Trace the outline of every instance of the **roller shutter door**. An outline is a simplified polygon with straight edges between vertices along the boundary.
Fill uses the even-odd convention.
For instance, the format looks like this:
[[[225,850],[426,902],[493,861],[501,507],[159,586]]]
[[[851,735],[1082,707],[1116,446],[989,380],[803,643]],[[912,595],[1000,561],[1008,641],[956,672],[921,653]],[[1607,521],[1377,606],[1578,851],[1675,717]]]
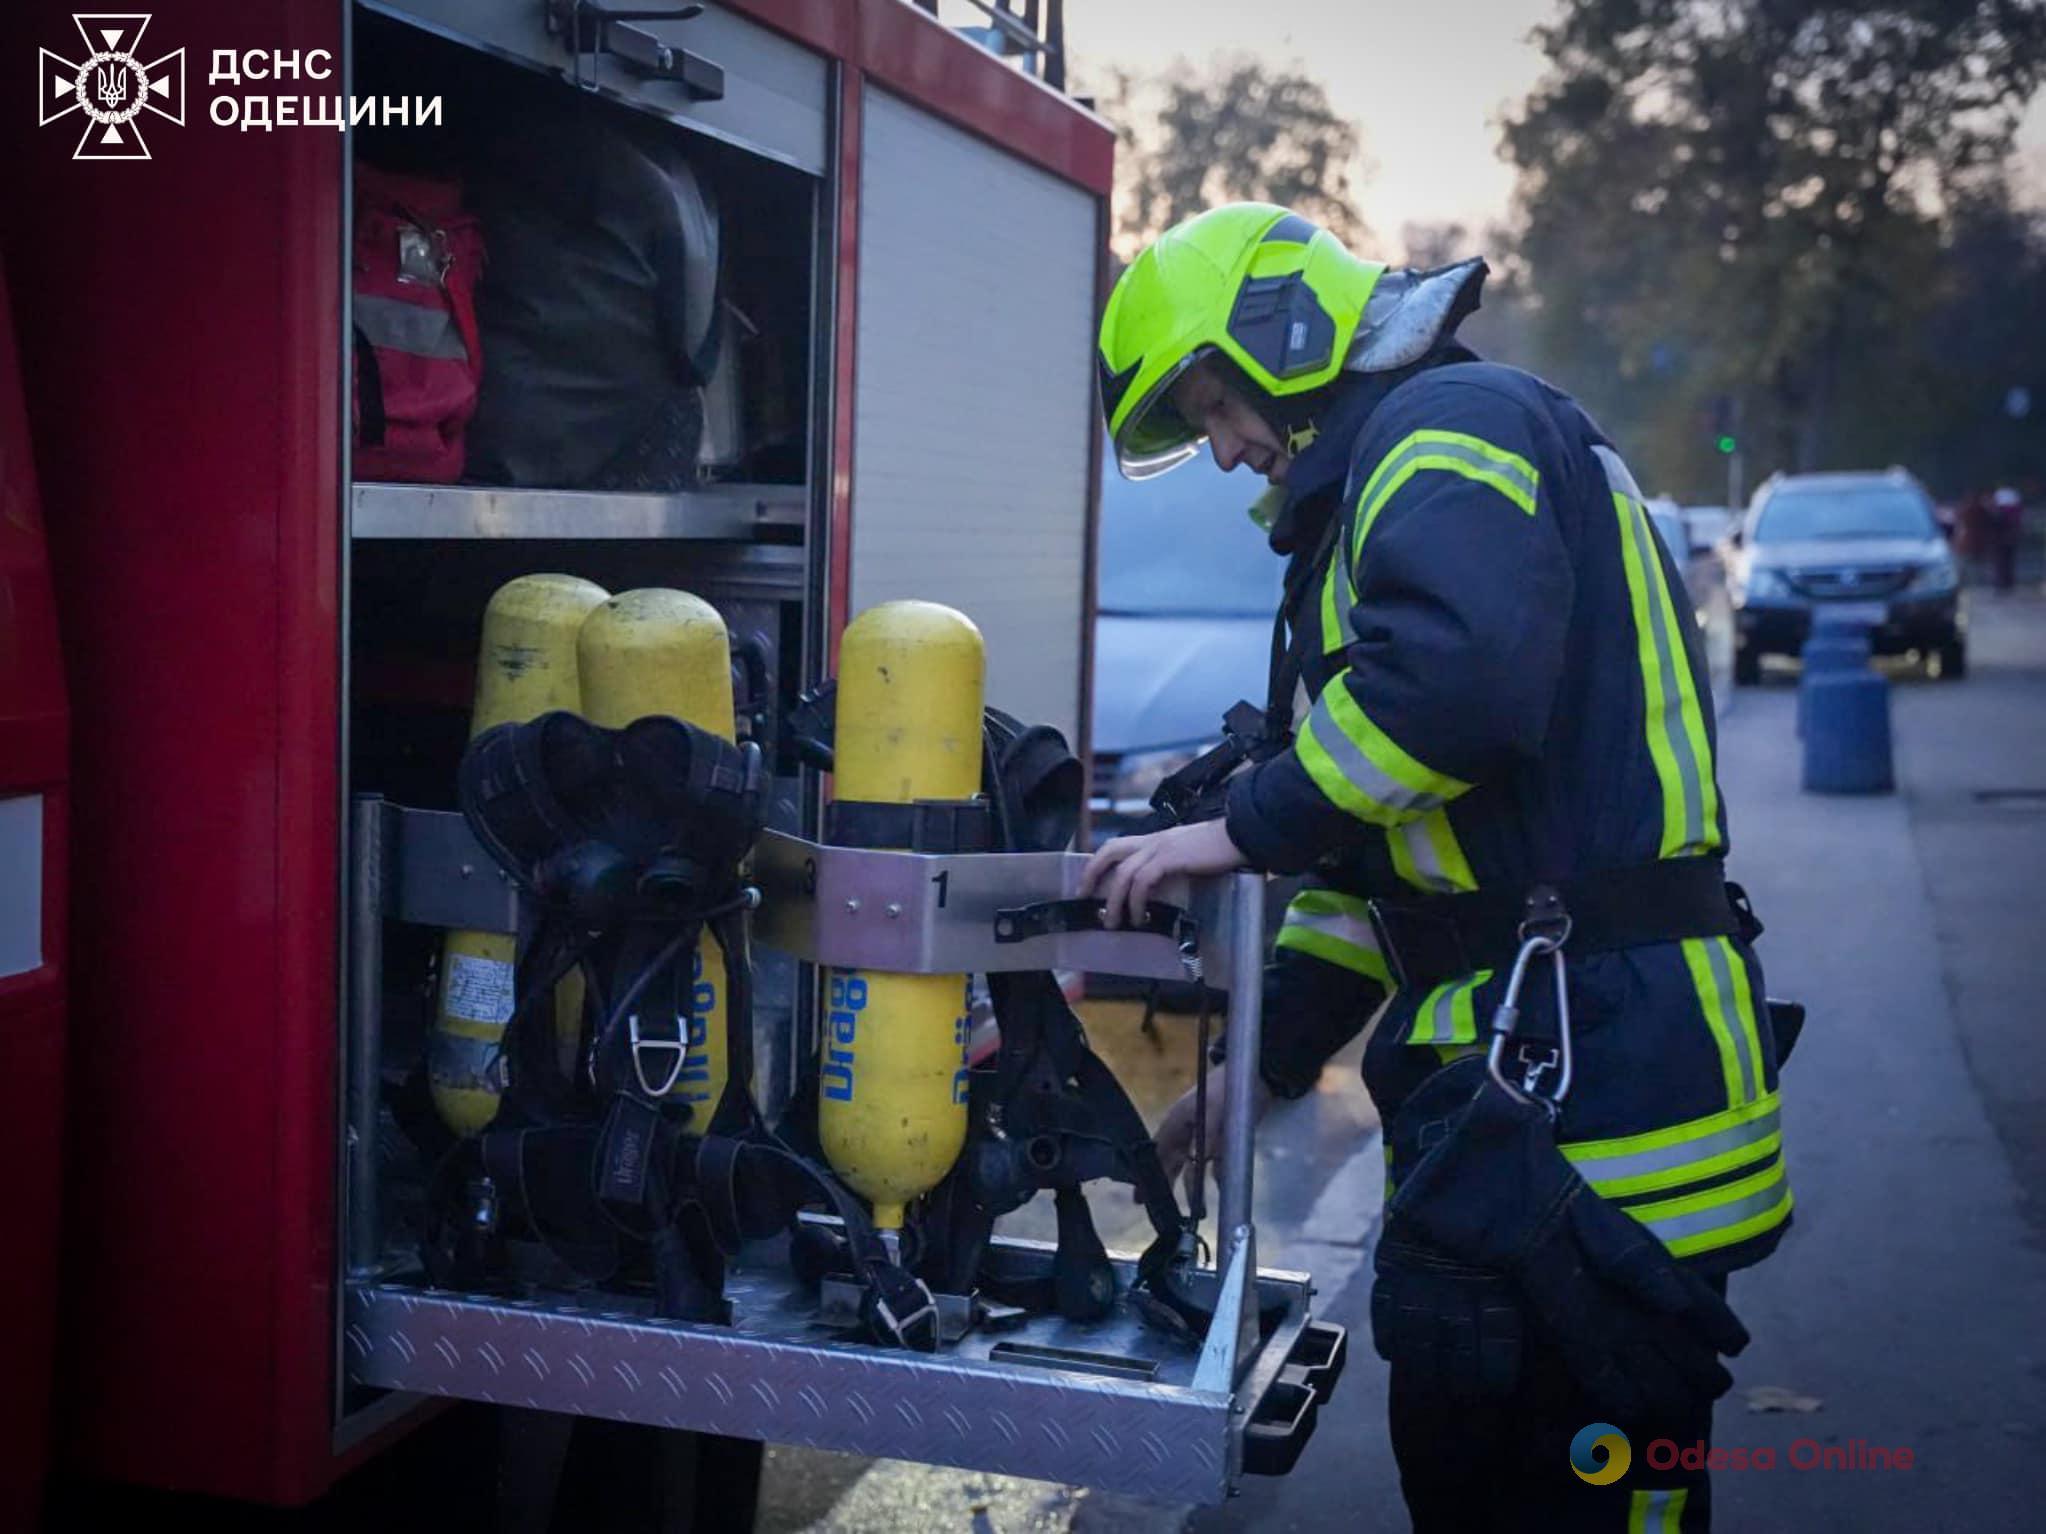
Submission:
[[[850,596],[854,613],[883,600],[920,596],[966,611],[987,639],[990,701],[1026,719],[1054,724],[1078,741],[1090,435],[1095,430],[1092,346],[1098,206],[1091,195],[893,96],[870,88],[865,97],[860,194]]]

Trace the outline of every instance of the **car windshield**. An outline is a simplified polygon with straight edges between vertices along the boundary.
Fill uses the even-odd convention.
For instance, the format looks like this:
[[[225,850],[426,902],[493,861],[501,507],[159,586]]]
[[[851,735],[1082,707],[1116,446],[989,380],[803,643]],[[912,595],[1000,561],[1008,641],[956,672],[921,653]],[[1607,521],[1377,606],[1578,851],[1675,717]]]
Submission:
[[[1784,489],[1770,498],[1754,532],[1757,542],[1933,537],[1937,533],[1929,511],[1919,496],[1904,486],[1886,484],[1835,488]]]
[[[1282,595],[1284,562],[1269,550],[1264,532],[1249,519],[1248,510],[1264,487],[1253,475],[1220,472],[1204,446],[1198,456],[1179,468],[1143,481],[1126,481],[1111,465],[1104,477],[1100,531],[1099,608],[1104,614],[1156,616],[1273,616]]]

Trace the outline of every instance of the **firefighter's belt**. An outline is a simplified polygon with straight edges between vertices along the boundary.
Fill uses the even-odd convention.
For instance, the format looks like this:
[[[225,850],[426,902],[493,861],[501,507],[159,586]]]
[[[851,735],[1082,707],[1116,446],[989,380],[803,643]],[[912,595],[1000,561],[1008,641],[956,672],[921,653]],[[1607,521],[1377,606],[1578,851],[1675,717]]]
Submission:
[[[1762,931],[1740,886],[1725,881],[1723,861],[1713,856],[1674,859],[1553,882],[1569,917],[1568,948],[1573,957],[1698,937],[1735,936],[1749,942]],[[1370,901],[1370,910],[1377,939],[1397,986],[1414,994],[1485,969],[1510,969],[1523,941],[1528,909],[1524,891],[1507,888]]]

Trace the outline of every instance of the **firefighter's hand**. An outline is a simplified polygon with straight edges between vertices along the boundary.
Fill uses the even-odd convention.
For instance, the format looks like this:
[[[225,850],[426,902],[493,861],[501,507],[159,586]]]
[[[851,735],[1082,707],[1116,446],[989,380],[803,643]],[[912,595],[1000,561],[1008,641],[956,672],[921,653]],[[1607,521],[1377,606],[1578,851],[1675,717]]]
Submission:
[[[1105,901],[1103,924],[1111,930],[1122,925],[1126,916],[1132,924],[1139,922],[1159,883],[1173,875],[1216,875],[1247,867],[1247,861],[1228,834],[1225,823],[1219,819],[1178,826],[1152,834],[1120,838],[1110,842],[1093,855],[1081,878],[1080,897],[1099,896]]]
[[[1196,1092],[1191,1088],[1168,1108],[1155,1134],[1155,1142],[1167,1181],[1179,1181],[1185,1172],[1184,1187],[1189,1200],[1192,1196],[1190,1163],[1196,1108]],[[1206,1138],[1210,1173],[1219,1184],[1222,1162],[1224,1105],[1227,1065],[1210,1066],[1207,1081],[1207,1123]],[[1253,1121],[1260,1121],[1273,1102],[1273,1093],[1260,1078],[1252,1084]]]

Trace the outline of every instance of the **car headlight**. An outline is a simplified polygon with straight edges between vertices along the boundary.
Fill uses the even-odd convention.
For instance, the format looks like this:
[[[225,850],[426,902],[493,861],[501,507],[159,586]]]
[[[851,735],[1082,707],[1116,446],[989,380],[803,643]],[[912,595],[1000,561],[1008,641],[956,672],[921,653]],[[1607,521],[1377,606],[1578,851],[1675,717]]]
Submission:
[[[1785,576],[1776,569],[1764,567],[1752,569],[1749,573],[1745,585],[1746,598],[1781,598],[1791,595],[1791,589]]]
[[[1118,763],[1108,785],[1111,798],[1120,801],[1131,800],[1146,802],[1164,780],[1207,750],[1212,742],[1127,754]]]
[[[1909,593],[1916,596],[1929,596],[1944,595],[1957,589],[1959,582],[1958,569],[1951,559],[1943,559],[1922,567],[1913,576],[1908,589]]]

